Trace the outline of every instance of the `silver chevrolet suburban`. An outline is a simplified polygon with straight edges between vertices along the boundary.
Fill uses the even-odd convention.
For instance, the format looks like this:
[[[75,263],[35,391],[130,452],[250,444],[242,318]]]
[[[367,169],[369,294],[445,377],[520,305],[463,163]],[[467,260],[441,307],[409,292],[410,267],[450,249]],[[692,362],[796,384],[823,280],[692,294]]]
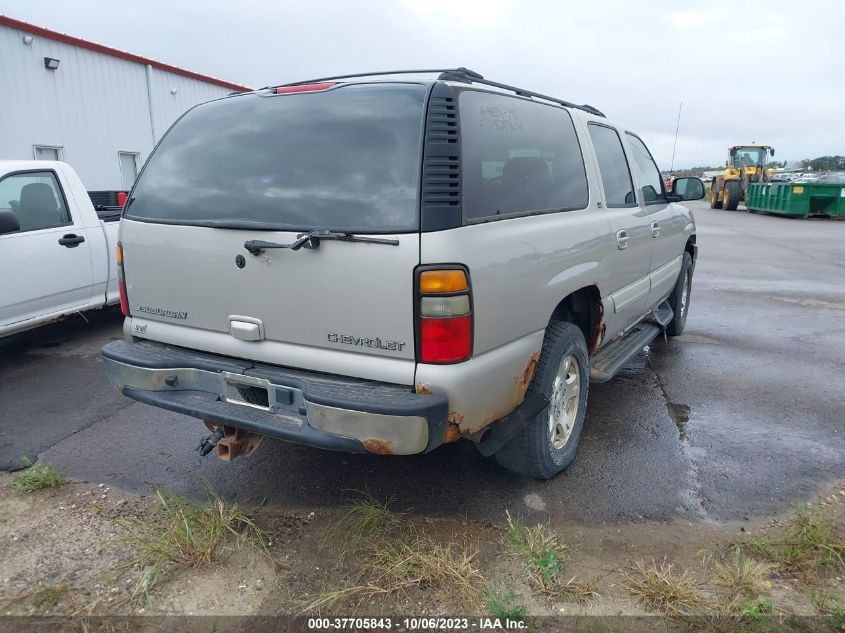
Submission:
[[[404,455],[430,451],[463,438],[510,470],[540,478],[550,478],[571,464],[584,421],[589,383],[606,381],[659,334],[680,335],[685,323],[697,250],[694,217],[679,201],[704,197],[701,180],[677,178],[669,192],[646,145],[635,133],[608,121],[599,110],[495,82],[465,68],[343,76],[270,87],[213,101],[191,109],[174,124],[149,158],[124,208],[117,255],[125,338],[103,347],[104,366],[112,382],[129,398],[201,419],[209,429],[197,450],[227,459],[254,451],[264,436],[340,451]]]

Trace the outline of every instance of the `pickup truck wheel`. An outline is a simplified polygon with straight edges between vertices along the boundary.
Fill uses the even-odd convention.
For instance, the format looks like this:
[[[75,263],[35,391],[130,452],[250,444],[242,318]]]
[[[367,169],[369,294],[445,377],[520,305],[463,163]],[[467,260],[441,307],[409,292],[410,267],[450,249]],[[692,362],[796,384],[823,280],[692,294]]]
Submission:
[[[584,420],[589,386],[589,361],[585,339],[580,328],[570,323],[553,322],[547,327],[545,340],[535,375],[529,389],[543,392],[549,399],[549,405],[527,423],[527,427],[494,455],[498,463],[509,470],[541,479],[549,479],[569,466],[574,459]]]
[[[678,336],[683,332],[689,309],[691,292],[692,274],[692,259],[689,253],[685,251],[683,257],[681,270],[672,293],[669,298],[669,302],[673,309],[674,313],[673,320],[666,326],[666,333],[670,336]]]

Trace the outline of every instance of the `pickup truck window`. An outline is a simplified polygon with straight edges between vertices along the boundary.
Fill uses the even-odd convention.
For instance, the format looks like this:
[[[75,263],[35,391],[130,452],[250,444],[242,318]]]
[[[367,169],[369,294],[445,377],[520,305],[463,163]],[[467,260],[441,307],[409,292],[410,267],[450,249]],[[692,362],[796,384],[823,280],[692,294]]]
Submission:
[[[638,175],[644,198],[645,204],[666,203],[662,179],[658,168],[645,144],[635,135],[627,133],[628,141],[632,149],[633,161]]]
[[[561,108],[498,94],[475,91],[463,91],[459,99],[462,139],[462,162],[464,197],[463,211],[466,220],[487,220],[519,214],[580,209],[586,207],[588,200],[587,180],[581,150],[570,114]]]
[[[621,140],[617,132],[613,129],[604,125],[589,123],[588,128],[591,140],[596,154],[607,207],[611,208],[620,207],[632,207],[637,205],[631,174]]]
[[[11,174],[0,180],[0,208],[12,209],[18,217],[21,232],[43,229],[70,224],[71,219],[58,182],[54,173],[50,171]]]
[[[173,126],[154,152],[139,177],[124,216],[129,219],[159,223],[285,230],[326,230],[366,233],[414,231],[419,227],[417,203],[426,87],[420,84],[355,84],[322,91],[297,94],[251,94],[218,100],[194,108]]]

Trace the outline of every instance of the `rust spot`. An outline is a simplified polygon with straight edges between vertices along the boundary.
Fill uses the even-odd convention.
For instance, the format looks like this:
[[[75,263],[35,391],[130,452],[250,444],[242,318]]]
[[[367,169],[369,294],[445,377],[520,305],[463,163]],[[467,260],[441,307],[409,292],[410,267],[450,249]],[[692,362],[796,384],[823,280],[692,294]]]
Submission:
[[[530,357],[527,364],[522,374],[516,378],[518,389],[518,400],[516,406],[524,400],[526,392],[533,378],[536,371],[539,356],[539,352],[533,352]]]
[[[462,435],[460,427],[464,420],[464,416],[458,412],[450,412],[447,419],[448,424],[444,436],[444,443],[456,442]]]
[[[456,442],[462,436],[459,426],[455,423],[450,421],[447,426],[444,436],[444,443],[449,443]]]
[[[423,383],[419,382],[415,386],[415,392],[418,394],[423,394],[425,395],[432,394],[432,391],[429,386]]]
[[[380,455],[390,455],[394,454],[394,449],[392,443],[377,439],[369,439],[362,442],[364,449],[370,453]]]

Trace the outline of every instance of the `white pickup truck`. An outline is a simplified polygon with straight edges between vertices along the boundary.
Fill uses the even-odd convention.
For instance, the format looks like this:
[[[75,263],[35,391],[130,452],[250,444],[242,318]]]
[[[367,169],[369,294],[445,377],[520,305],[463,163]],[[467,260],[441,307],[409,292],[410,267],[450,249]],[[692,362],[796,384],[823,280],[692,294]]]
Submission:
[[[35,327],[71,314],[116,303],[119,299],[116,267],[114,256],[120,216],[119,209],[111,208],[96,210],[80,178],[69,164],[53,161],[13,160],[0,162],[0,337]]]

